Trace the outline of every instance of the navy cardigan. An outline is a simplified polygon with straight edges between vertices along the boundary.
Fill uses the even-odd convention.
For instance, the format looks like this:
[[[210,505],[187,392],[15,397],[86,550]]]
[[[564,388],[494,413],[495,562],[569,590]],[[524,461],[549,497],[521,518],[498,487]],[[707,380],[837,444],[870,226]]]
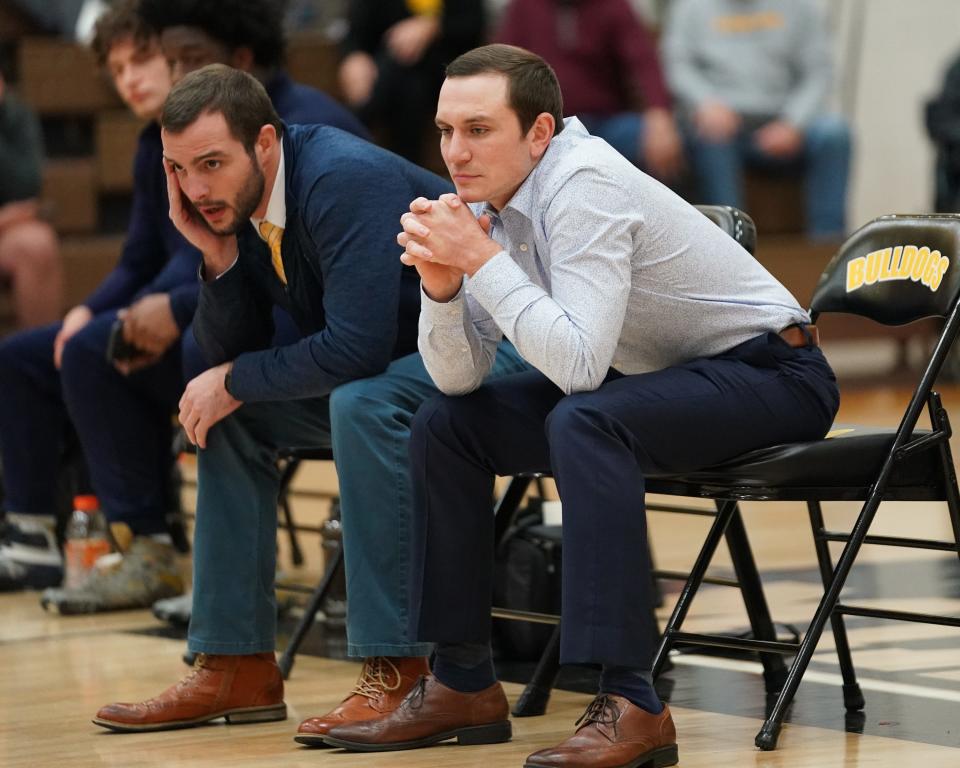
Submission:
[[[283,127],[287,220],[282,245],[282,257],[288,282],[285,288],[272,269],[269,250],[250,225],[240,229],[238,263],[216,280],[203,285],[193,330],[201,349],[211,366],[234,359],[230,392],[241,401],[273,401],[326,395],[340,383],[381,373],[392,359],[415,351],[420,301],[417,271],[402,265],[396,238],[400,218],[416,196],[434,199],[452,189],[448,182],[387,151],[332,127],[291,125]],[[297,343],[269,349],[273,329],[271,305],[278,304],[288,310],[304,336]]]

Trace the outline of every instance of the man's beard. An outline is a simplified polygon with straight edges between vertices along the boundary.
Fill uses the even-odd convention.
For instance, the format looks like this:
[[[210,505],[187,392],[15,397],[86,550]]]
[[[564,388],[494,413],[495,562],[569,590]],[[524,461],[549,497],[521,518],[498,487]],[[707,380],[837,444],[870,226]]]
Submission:
[[[248,220],[258,206],[263,194],[265,186],[265,178],[261,168],[257,164],[254,158],[251,158],[251,171],[246,178],[232,205],[224,201],[204,201],[204,207],[222,207],[233,210],[235,215],[232,220],[219,229],[214,227],[200,212],[193,203],[190,202],[191,212],[194,218],[202,222],[206,228],[214,234],[220,236],[235,235]]]

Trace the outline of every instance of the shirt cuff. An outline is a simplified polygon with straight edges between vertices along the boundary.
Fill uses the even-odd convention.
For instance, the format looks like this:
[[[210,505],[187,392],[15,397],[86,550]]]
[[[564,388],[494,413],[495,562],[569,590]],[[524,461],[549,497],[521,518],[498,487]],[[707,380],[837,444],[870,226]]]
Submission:
[[[461,326],[465,301],[463,284],[455,296],[446,302],[438,302],[434,300],[426,293],[421,284],[421,317],[434,326]]]
[[[214,278],[214,282],[219,280],[236,266],[239,260],[239,249],[238,252],[231,264],[224,271],[220,273]],[[205,276],[204,266],[205,267],[203,260],[201,258],[201,262],[198,268],[198,275],[200,282],[204,283],[208,282]]]
[[[492,316],[498,304],[517,288],[530,282],[529,277],[504,249],[490,259],[467,280],[467,286],[474,297]]]

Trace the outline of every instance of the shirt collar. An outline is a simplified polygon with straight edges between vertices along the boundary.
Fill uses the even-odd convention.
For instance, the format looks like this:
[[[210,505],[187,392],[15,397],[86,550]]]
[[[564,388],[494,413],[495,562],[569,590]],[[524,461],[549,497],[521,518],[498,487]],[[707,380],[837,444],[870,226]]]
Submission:
[[[285,228],[286,222],[285,165],[283,146],[281,141],[280,146],[280,157],[276,176],[268,203],[265,217],[261,219],[252,216],[250,220],[255,230],[259,234],[260,223],[264,220],[278,227]]]
[[[589,133],[577,117],[569,117],[564,119],[564,130],[552,139],[546,151],[501,211],[509,208],[516,211],[531,221],[533,217],[534,205],[536,201],[534,188],[548,154],[555,144],[565,143],[574,137],[579,138],[588,137]],[[486,202],[483,207],[483,212],[493,216],[500,215]]]

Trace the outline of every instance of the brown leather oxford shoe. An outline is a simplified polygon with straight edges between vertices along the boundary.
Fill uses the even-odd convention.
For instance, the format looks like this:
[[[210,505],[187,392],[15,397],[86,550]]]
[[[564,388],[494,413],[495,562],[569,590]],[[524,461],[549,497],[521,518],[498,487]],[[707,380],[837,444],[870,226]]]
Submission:
[[[372,657],[365,660],[358,680],[350,695],[338,706],[325,715],[307,719],[301,723],[294,741],[305,745],[322,747],[327,746],[323,739],[333,727],[349,723],[369,720],[394,711],[421,677],[429,674],[429,666],[426,657],[393,658],[383,657]]]
[[[658,715],[649,713],[619,695],[601,694],[594,699],[577,723],[579,727],[574,735],[557,746],[536,752],[527,758],[524,768],[662,768],[675,765],[678,761],[675,727],[668,706]]]
[[[114,703],[101,708],[93,720],[94,724],[116,731],[139,732],[181,728],[197,725],[222,717],[229,723],[251,723],[282,720],[286,718],[286,706],[283,700],[283,681],[273,652],[250,655],[198,655],[193,671],[185,678],[156,697],[139,703]]]
[[[355,751],[387,751],[420,748],[455,738],[460,745],[476,745],[509,741],[512,735],[508,703],[501,685],[497,683],[479,692],[465,693],[448,688],[431,675],[420,678],[398,707],[391,712],[375,719],[341,725],[332,728],[324,738],[328,745]]]

